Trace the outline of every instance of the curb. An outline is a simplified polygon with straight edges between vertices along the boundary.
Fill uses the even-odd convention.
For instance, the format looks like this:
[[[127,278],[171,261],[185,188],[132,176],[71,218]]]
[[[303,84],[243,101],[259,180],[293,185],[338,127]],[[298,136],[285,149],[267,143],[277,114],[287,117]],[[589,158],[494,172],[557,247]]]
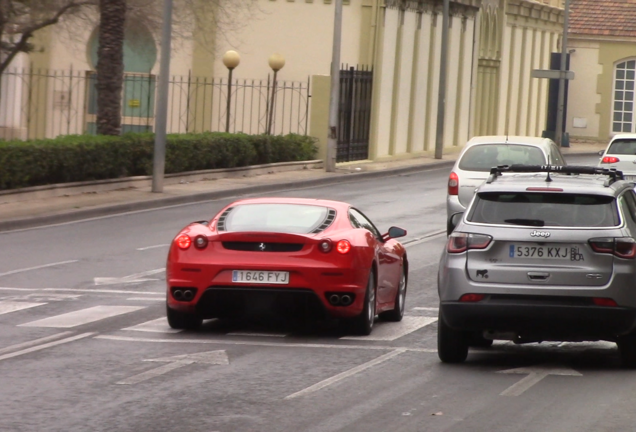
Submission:
[[[338,173],[332,176],[322,178],[298,181],[267,184],[186,195],[161,198],[145,201],[137,201],[123,204],[107,205],[57,214],[0,221],[0,232],[32,228],[106,216],[110,216],[129,212],[150,210],[175,205],[195,203],[249,194],[273,192],[286,189],[295,189],[314,186],[320,186],[350,182],[373,178],[378,178],[402,175],[431,170],[439,168],[452,167],[456,161],[452,160],[376,171]]]

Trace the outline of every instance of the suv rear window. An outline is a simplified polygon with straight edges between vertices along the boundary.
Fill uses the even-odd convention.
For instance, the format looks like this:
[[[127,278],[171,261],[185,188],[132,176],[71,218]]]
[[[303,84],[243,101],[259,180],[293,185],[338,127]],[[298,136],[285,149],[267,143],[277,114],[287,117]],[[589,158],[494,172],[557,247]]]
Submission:
[[[636,155],[636,140],[630,140],[626,139],[624,140],[616,140],[611,144],[607,153],[611,154],[628,155]]]
[[[489,192],[478,194],[474,205],[468,217],[469,221],[481,223],[529,226],[599,227],[610,227],[619,225],[618,209],[612,196],[551,193],[499,192]]]
[[[532,165],[544,165],[546,161],[543,153],[539,148],[532,146],[516,144],[480,144],[469,148],[463,155],[459,163],[459,169],[469,171],[490,171],[491,168],[500,165],[525,164]]]

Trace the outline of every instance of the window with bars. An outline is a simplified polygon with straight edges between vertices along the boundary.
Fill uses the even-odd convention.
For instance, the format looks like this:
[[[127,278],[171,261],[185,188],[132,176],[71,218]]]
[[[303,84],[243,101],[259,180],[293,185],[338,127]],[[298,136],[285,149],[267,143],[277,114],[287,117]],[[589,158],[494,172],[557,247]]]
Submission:
[[[636,69],[636,60],[629,60],[616,65],[614,79],[614,93],[612,125],[612,132],[617,133],[626,132],[631,133],[634,129],[634,96]]]

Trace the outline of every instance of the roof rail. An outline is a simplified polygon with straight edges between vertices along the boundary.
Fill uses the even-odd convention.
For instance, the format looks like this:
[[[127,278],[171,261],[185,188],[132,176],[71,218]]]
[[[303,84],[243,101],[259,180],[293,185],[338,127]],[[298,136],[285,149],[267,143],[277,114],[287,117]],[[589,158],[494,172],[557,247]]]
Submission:
[[[615,169],[587,166],[565,166],[543,165],[534,165],[514,164],[512,165],[502,165],[491,168],[489,177],[486,183],[491,183],[499,176],[505,172],[524,173],[539,173],[543,172],[548,173],[547,181],[551,181],[549,173],[569,174],[605,175],[609,177],[607,185],[619,180],[624,180],[623,172]]]

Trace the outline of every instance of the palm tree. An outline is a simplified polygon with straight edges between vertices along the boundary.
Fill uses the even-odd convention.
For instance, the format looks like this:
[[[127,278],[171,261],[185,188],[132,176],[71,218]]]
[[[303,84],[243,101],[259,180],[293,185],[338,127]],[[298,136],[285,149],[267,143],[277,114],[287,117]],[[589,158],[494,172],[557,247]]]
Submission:
[[[99,0],[99,8],[100,16],[98,40],[97,80],[96,85],[98,102],[97,111],[97,133],[104,135],[119,135],[121,131],[121,106],[124,68],[123,61],[124,32],[127,8],[126,0]]]

